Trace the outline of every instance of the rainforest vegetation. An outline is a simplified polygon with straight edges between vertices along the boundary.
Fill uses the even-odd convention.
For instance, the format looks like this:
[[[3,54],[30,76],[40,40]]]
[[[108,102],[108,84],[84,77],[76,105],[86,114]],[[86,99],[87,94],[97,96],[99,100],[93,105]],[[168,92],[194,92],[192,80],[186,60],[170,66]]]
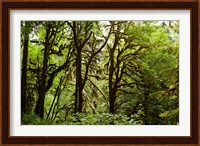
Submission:
[[[22,124],[27,125],[108,125],[174,125],[179,124],[179,21],[21,21],[21,120]]]

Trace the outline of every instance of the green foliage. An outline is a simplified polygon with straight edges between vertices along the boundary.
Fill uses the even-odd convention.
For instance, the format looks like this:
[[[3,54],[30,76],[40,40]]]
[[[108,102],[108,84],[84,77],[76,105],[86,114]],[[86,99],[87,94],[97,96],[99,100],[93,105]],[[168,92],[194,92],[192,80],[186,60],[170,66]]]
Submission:
[[[165,120],[166,124],[178,124],[178,120],[177,120],[179,116],[179,109],[178,108],[170,111],[166,111],[160,114],[160,117]]]
[[[107,113],[97,114],[91,114],[87,115],[83,113],[77,113],[77,114],[67,117],[67,118],[66,122],[62,123],[65,125],[140,125],[141,123],[141,121],[137,120],[135,120],[135,116],[128,117],[128,116],[121,114],[111,114]]]
[[[26,113],[22,117],[23,124],[44,125],[55,124],[78,125],[162,125],[173,124],[179,124],[179,25],[178,21],[44,21],[38,22],[26,21],[22,21],[21,36],[21,44],[24,43],[24,35],[29,33],[27,76],[27,106],[30,112]],[[42,81],[44,81],[44,100],[40,103],[44,102],[44,117],[42,120],[32,112],[42,94],[40,90]],[[82,96],[83,102],[81,103],[79,98],[76,101],[76,92],[82,88]],[[75,111],[76,102],[80,102],[82,106],[81,112]],[[77,71],[78,65],[78,51],[80,55],[81,68]],[[110,112],[111,104],[113,104],[113,113]],[[82,77],[77,77],[78,71]],[[20,51],[23,52],[23,46]],[[44,53],[48,54],[45,57]]]
[[[52,125],[56,123],[53,122],[49,122],[51,121],[42,120],[38,115],[37,117],[34,113],[30,112],[31,113],[27,113],[23,115],[21,121],[23,126],[24,125]]]

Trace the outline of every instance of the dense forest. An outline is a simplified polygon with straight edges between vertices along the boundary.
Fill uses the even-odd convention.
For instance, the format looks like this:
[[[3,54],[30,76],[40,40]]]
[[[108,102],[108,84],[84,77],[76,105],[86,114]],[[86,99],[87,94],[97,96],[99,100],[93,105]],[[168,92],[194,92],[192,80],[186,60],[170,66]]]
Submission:
[[[62,125],[174,125],[179,124],[179,21],[21,21],[21,119],[22,125],[47,125],[51,124]]]

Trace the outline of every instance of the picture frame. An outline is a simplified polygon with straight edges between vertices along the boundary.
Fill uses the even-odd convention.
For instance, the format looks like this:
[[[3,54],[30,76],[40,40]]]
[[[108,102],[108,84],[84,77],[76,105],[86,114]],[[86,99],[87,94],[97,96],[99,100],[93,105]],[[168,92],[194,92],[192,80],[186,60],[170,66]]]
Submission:
[[[110,2],[106,2],[102,1],[100,2],[2,2],[2,89],[2,100],[1,104],[2,108],[2,144],[197,144],[198,142],[198,76],[198,2]],[[191,107],[190,112],[191,121],[190,130],[190,136],[10,136],[10,94],[10,87],[12,82],[10,79],[10,66],[10,52],[11,54],[10,45],[10,26],[10,10],[29,10],[67,10],[65,9],[72,10],[190,10],[191,30],[190,29],[191,43],[190,41],[191,49],[190,47],[191,57],[190,65],[191,69],[190,72],[191,74],[190,79],[191,83],[190,88],[191,93],[190,102]]]

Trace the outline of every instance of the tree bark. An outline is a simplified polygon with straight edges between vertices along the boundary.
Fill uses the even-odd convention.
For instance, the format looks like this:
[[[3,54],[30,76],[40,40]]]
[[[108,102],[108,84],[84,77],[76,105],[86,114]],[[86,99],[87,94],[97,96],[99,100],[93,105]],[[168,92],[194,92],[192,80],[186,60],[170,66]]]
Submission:
[[[114,100],[115,96],[113,92],[113,84],[112,79],[113,81],[114,67],[114,60],[113,56],[114,52],[115,51],[111,50],[110,57],[110,61],[109,76],[109,101],[110,107],[109,111],[110,109],[110,113],[114,113]]]
[[[110,60],[109,75],[109,101],[110,107],[109,109],[110,113],[114,114],[112,113],[114,113],[115,105],[115,99],[116,93],[117,91],[115,86],[114,88],[113,81],[113,77],[115,69],[114,64],[114,53],[117,47],[118,41],[119,39],[117,35],[115,35],[115,41],[113,46],[110,51]]]
[[[81,48],[77,49],[76,64],[76,86],[75,101],[75,113],[78,112],[82,112],[82,105],[83,101],[82,96],[82,82],[81,67],[82,69],[81,62],[81,49],[79,49]]]
[[[27,96],[26,98],[27,84],[27,68],[28,52],[28,47],[29,37],[29,33],[27,32],[25,32],[24,37],[24,42],[23,53],[22,68],[21,84],[21,114],[25,113],[27,108],[26,107],[26,100]]]

